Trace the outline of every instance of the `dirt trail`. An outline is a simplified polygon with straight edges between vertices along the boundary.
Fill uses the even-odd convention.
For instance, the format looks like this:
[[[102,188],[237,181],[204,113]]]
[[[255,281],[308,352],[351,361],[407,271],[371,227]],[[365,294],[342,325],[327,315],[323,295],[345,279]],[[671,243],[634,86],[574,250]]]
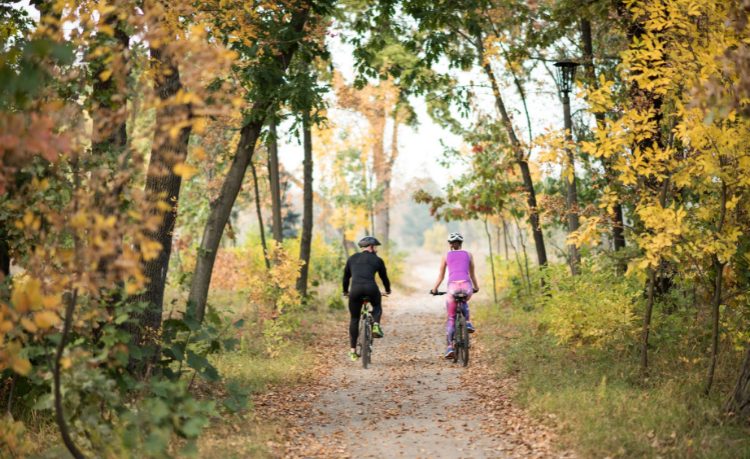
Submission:
[[[523,413],[512,407],[502,386],[494,383],[487,367],[481,365],[481,355],[476,355],[468,370],[443,359],[444,345],[444,297],[432,297],[426,293],[434,281],[439,258],[420,253],[412,258],[421,260],[419,265],[411,267],[409,275],[414,285],[421,289],[405,293],[394,288],[394,295],[385,299],[383,325],[386,337],[375,342],[372,365],[367,370],[347,359],[346,330],[342,323],[341,343],[329,372],[309,393],[293,396],[304,403],[293,415],[294,441],[286,446],[285,456],[308,457],[500,458],[513,457],[561,457],[561,453],[551,453],[549,432],[533,425]]]

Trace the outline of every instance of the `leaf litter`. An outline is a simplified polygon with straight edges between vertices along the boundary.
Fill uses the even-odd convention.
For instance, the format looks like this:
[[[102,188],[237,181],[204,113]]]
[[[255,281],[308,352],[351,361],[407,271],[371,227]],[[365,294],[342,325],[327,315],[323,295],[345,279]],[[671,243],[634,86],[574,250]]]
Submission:
[[[475,339],[472,345],[472,361],[467,369],[442,359],[444,326],[441,303],[429,299],[438,306],[425,310],[423,297],[414,293],[386,302],[383,323],[387,338],[375,341],[372,366],[366,370],[346,357],[347,345],[346,323],[341,323],[337,331],[325,334],[318,346],[316,370],[302,385],[281,387],[254,398],[259,419],[271,419],[286,427],[278,441],[267,445],[275,456],[289,458],[340,458],[363,457],[454,458],[575,458],[574,453],[557,449],[554,425],[543,426],[510,401],[514,385],[512,379],[498,376],[483,358],[483,348]]]

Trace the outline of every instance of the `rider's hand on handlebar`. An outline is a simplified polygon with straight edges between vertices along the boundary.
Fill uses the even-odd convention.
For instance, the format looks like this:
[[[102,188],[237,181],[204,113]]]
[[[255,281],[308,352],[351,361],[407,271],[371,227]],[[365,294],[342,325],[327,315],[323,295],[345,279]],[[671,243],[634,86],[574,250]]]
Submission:
[[[391,295],[391,292],[382,292],[382,294],[381,295],[386,297]]]
[[[474,287],[473,290],[474,293],[477,293],[479,290],[479,288]]]

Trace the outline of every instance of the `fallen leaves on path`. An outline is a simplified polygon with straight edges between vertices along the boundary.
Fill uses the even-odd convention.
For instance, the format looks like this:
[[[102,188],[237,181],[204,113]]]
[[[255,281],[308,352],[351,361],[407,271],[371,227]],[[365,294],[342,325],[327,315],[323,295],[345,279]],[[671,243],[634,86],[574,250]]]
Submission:
[[[387,338],[376,340],[372,366],[366,370],[346,359],[346,329],[344,324],[320,343],[317,367],[314,374],[301,385],[278,388],[254,399],[259,419],[271,419],[286,427],[282,437],[267,445],[278,457],[303,458],[393,457],[424,458],[444,457],[457,458],[572,458],[574,454],[555,450],[555,435],[551,429],[540,425],[512,403],[513,381],[499,378],[483,359],[481,345],[473,345],[471,366],[463,368],[441,358],[443,319],[440,315],[409,307],[420,298],[406,296],[393,305],[384,323]]]

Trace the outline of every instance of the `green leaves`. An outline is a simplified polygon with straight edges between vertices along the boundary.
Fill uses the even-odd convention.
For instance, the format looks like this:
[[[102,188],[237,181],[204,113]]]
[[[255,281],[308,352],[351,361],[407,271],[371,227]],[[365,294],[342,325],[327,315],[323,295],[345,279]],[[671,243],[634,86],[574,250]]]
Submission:
[[[15,44],[18,48],[5,51],[18,56],[14,59],[9,60],[0,57],[0,109],[17,108],[22,108],[32,100],[36,95],[50,84],[51,78],[51,70],[54,65],[63,66],[73,64],[73,48],[65,43],[57,43],[45,38],[40,38],[27,41],[23,40]]]

